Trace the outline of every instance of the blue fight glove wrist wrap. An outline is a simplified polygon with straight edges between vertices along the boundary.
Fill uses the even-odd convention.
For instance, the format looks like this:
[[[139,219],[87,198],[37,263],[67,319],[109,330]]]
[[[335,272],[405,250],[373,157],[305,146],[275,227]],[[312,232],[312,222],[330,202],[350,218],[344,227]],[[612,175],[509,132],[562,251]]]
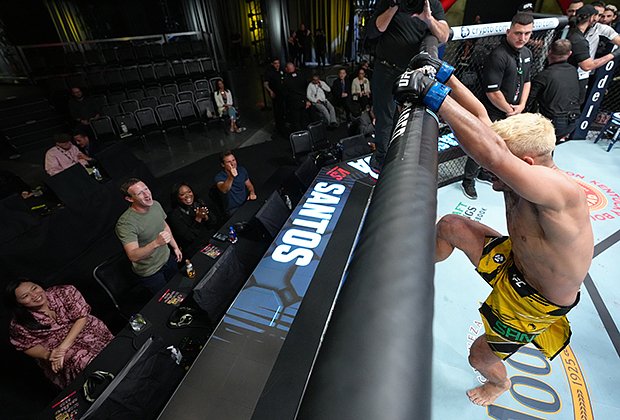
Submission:
[[[438,111],[446,97],[450,94],[451,88],[447,87],[440,83],[435,83],[428,91],[424,97],[423,102],[428,108],[434,112]]]
[[[445,84],[449,79],[452,75],[454,71],[454,67],[443,61],[435,76],[436,80],[443,84]]]

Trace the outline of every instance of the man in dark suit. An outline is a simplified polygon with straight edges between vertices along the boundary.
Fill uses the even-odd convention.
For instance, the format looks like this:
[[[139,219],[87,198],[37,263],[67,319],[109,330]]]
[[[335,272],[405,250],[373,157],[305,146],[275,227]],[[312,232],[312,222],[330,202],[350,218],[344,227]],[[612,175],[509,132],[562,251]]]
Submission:
[[[331,87],[332,99],[333,104],[335,107],[344,109],[346,115],[347,121],[350,121],[351,117],[350,101],[351,95],[351,86],[347,79],[347,73],[345,68],[341,68],[338,73],[338,77],[333,83]]]

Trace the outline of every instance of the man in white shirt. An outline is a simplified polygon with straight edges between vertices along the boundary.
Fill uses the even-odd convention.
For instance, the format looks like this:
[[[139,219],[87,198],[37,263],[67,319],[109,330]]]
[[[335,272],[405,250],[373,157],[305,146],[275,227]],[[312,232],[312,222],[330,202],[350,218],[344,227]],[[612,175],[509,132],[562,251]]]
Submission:
[[[332,104],[326,98],[325,92],[330,92],[331,88],[315,74],[307,88],[307,98],[316,109],[321,113],[323,117],[328,123],[330,127],[337,127],[338,123],[336,117],[335,110]]]
[[[71,141],[71,135],[63,133],[54,136],[55,145],[46,152],[45,159],[45,169],[48,174],[52,176],[78,163],[85,167],[90,162],[91,158],[79,151],[79,150]]]

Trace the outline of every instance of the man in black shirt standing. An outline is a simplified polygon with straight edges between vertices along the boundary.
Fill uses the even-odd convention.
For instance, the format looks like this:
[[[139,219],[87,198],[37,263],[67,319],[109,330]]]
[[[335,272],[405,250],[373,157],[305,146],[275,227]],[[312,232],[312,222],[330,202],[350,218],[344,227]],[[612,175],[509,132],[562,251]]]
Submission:
[[[580,87],[580,107],[585,100],[589,75],[591,71],[603,66],[620,54],[620,48],[616,49],[614,52],[595,59],[590,52],[589,43],[584,34],[598,21],[598,12],[593,6],[588,4],[577,10],[575,18],[575,26],[570,29],[567,38],[572,43],[572,53],[568,60],[569,63],[577,68]]]
[[[421,44],[424,38],[430,35],[435,36],[441,44],[448,40],[450,28],[445,20],[445,14],[439,0],[379,0],[373,18],[367,23],[368,38],[378,38],[376,49],[376,57],[373,78],[373,106],[376,117],[376,135],[375,140],[377,149],[371,160],[371,167],[378,172],[382,167],[389,144],[395,108],[392,92],[394,82],[405,70],[411,58],[419,52]]]
[[[306,97],[306,92],[308,83],[302,75],[298,73],[295,66],[291,61],[286,64],[286,72],[284,76],[282,89],[285,100],[285,104],[287,111],[287,120],[290,124],[293,131],[298,131],[303,129],[307,124],[307,120],[306,113],[311,104]]]
[[[265,72],[264,77],[264,88],[268,93],[272,101],[276,130],[283,135],[284,132],[284,114],[285,110],[284,105],[284,98],[282,90],[282,86],[284,75],[279,58],[275,57],[271,60],[271,63]]]
[[[565,39],[555,40],[550,48],[548,56],[548,67],[533,78],[528,104],[538,103],[539,112],[544,116],[552,121],[555,128],[556,140],[561,142],[575,129],[575,122],[580,113],[579,92],[579,80],[574,67],[567,62],[571,52],[571,42]]]
[[[510,27],[500,45],[489,54],[485,62],[483,70],[483,85],[486,94],[482,101],[492,122],[510,116],[520,114],[525,108],[530,89],[530,72],[532,61],[532,53],[525,45],[529,42],[533,29],[533,17],[531,13],[519,12],[513,18]],[[465,167],[464,176],[462,187],[464,194],[471,199],[476,199],[475,178],[479,171],[480,167],[472,158],[468,157]],[[480,174],[479,179],[486,181],[485,174]]]

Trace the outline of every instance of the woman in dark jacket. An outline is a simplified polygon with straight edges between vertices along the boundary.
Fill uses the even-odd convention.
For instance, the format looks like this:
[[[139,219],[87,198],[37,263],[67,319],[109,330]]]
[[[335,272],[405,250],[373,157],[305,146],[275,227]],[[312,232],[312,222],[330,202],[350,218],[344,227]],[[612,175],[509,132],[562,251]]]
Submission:
[[[208,243],[209,238],[217,229],[217,221],[215,215],[211,214],[205,203],[201,200],[195,198],[191,186],[184,182],[174,185],[172,193],[172,201],[173,209],[168,218],[168,223],[176,240],[186,256],[190,257]]]

